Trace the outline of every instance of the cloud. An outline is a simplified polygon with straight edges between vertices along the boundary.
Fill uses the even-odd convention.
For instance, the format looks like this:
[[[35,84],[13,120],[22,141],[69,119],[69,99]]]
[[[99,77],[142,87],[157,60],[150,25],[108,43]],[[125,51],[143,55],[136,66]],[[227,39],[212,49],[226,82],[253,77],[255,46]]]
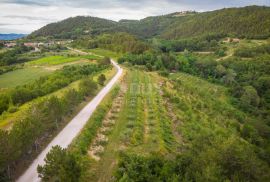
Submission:
[[[228,7],[235,7],[251,5],[266,5],[270,6],[270,0],[192,0],[75,0],[4,0],[0,0],[0,33],[6,31],[20,31],[24,33],[29,33],[49,23],[61,20],[72,16],[85,15],[99,17],[118,21],[121,19],[141,19],[148,16],[152,16],[187,10],[206,11]]]
[[[35,17],[31,16],[17,15],[7,15],[2,17],[7,18],[12,18],[12,19],[16,18],[21,19],[32,20],[45,21],[46,22],[53,21],[53,19],[42,17]]]
[[[2,0],[3,3],[15,4],[22,5],[38,6],[50,6],[52,2],[51,1],[43,0],[45,1],[33,0]]]
[[[25,25],[22,23],[14,23],[16,24],[12,23],[0,23],[0,26],[6,26],[19,25]]]

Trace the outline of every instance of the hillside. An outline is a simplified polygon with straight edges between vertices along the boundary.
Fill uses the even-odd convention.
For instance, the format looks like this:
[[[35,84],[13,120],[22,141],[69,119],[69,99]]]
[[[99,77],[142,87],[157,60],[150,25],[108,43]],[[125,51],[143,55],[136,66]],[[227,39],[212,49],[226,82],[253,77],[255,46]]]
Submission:
[[[75,17],[72,17],[56,23],[49,24],[34,32],[28,37],[30,37],[49,36],[65,38],[70,38],[73,36],[84,34],[99,34],[105,32],[110,32],[117,26],[117,22],[100,18],[94,17],[90,17],[79,16]]]
[[[149,46],[128,33],[124,33],[118,32],[119,33],[106,34],[100,35],[93,38],[85,37],[83,37],[74,41],[73,40],[72,46],[79,48],[91,48],[89,49],[100,48],[105,49],[120,53],[124,53],[128,52],[135,53],[142,53],[150,48],[149,47]]]
[[[160,16],[148,17],[141,20],[122,20],[118,22],[94,17],[86,17],[80,16],[64,20],[60,22],[50,24],[32,33],[29,37],[36,36],[51,36],[65,38],[75,37],[82,34],[93,35],[104,33],[116,32],[123,31],[135,35],[141,38],[161,37],[167,39],[177,39],[197,36],[201,36],[207,34],[218,34],[229,35],[238,37],[259,38],[269,37],[270,33],[270,7],[252,6],[240,8],[231,8],[202,13],[190,12],[185,13],[181,12]]]
[[[212,33],[215,34],[223,34],[235,36],[239,37],[258,38],[262,38],[270,36],[270,7],[248,6],[250,7],[238,8],[232,8],[224,9],[208,12],[197,14],[193,16],[186,16],[181,19],[177,19],[177,21],[172,24],[162,33],[162,37],[170,39],[176,39],[186,37],[199,36]]]

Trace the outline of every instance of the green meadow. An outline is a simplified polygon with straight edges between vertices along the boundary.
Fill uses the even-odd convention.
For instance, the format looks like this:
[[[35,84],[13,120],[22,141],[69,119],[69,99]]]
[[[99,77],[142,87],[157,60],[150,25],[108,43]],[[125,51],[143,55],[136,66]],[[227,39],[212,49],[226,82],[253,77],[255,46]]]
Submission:
[[[97,60],[101,58],[99,57],[94,55],[76,56],[73,57],[57,55],[58,56],[50,56],[35,60],[28,63],[30,65],[53,65],[59,65],[73,62],[78,61],[83,59],[92,60]]]
[[[19,85],[23,85],[35,80],[42,76],[48,75],[52,72],[47,70],[46,69],[30,67],[25,67],[27,68],[20,69],[10,72],[0,75],[0,88],[13,88]]]
[[[120,55],[122,54],[118,53],[112,51],[99,48],[95,48],[97,49],[90,49],[86,50],[87,52],[92,53],[97,55],[101,55],[106,57],[110,57],[116,59],[117,59],[122,56]]]
[[[71,62],[76,61],[80,59],[79,57],[74,57],[58,56],[48,56],[50,57],[45,57],[40,59],[29,62],[30,65],[57,65]]]

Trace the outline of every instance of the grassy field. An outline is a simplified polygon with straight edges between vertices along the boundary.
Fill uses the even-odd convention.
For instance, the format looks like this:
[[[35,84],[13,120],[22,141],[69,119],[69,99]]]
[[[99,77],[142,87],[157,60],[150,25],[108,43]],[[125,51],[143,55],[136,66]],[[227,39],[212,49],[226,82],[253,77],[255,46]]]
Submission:
[[[100,57],[93,55],[87,55],[75,57],[71,57],[63,56],[57,55],[59,56],[49,56],[26,63],[26,67],[25,65],[23,69],[20,69],[13,71],[0,75],[0,88],[13,88],[17,86],[26,84],[30,82],[39,78],[39,77],[47,75],[58,69],[62,68],[65,65],[74,64],[78,64],[82,65],[84,64],[95,63],[94,60],[98,60],[101,58]],[[88,61],[91,60],[91,62]]]
[[[27,84],[28,83],[39,78],[39,77],[47,75],[51,73],[51,71],[45,69],[39,68],[30,67],[27,67],[13,71],[0,75],[0,88],[13,88],[19,85]]]
[[[30,65],[56,65],[60,64],[67,63],[75,61],[79,59],[78,57],[72,57],[56,56],[48,56],[50,57],[46,57],[33,61],[29,62]]]
[[[93,55],[89,55],[73,57],[63,56],[58,55],[56,56],[50,56],[46,57],[36,60],[32,61],[27,64],[32,65],[58,65],[62,64],[69,63],[77,61],[84,59],[92,60],[96,60],[101,59],[97,56]]]
[[[117,59],[122,56],[120,55],[122,54],[111,51],[98,48],[96,49],[89,49],[84,51],[98,55],[101,55],[106,57],[110,57],[114,59]]]

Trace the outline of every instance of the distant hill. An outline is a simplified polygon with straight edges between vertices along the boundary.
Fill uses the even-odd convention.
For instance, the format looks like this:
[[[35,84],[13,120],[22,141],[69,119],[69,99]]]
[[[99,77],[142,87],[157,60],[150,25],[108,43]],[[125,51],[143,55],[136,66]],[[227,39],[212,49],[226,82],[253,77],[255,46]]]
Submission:
[[[78,17],[75,17],[69,18],[59,22],[49,24],[36,31],[32,33],[29,37],[50,36],[52,36],[58,38],[71,38],[78,35],[85,34],[93,34],[93,35],[102,33],[106,32],[110,32],[114,30],[117,26],[117,22],[100,18],[94,17],[76,16]]]
[[[145,18],[141,20],[136,21],[132,21],[124,20],[119,21],[120,26],[129,33],[130,33],[137,36],[141,38],[150,38],[162,35],[173,23],[182,21],[184,17],[188,17],[199,13],[196,12],[188,11],[186,12],[176,12],[171,14],[159,16],[154,16]]]
[[[21,38],[26,36],[26,34],[15,34],[11,33],[13,34],[0,34],[0,40],[13,40]]]
[[[224,34],[238,37],[259,38],[270,37],[270,7],[249,6],[242,8],[230,8],[196,14],[193,16],[189,16],[181,17],[181,19],[178,19],[167,27],[163,33],[162,31],[162,37],[170,39],[176,39],[180,38],[196,36],[200,36],[206,34]]]
[[[219,34],[239,37],[258,38],[270,37],[270,7],[254,6],[247,6],[249,7],[237,8],[230,8],[207,12],[202,13],[190,12],[178,12],[166,15],[149,17],[141,20],[122,20],[118,22],[94,17],[85,17],[81,16],[67,19],[56,23],[50,24],[32,33],[29,37],[44,36],[50,36],[64,38],[70,38],[85,34],[95,35],[104,33],[119,32],[126,32],[141,38],[161,37],[167,39],[178,39],[204,35],[207,34]]]

